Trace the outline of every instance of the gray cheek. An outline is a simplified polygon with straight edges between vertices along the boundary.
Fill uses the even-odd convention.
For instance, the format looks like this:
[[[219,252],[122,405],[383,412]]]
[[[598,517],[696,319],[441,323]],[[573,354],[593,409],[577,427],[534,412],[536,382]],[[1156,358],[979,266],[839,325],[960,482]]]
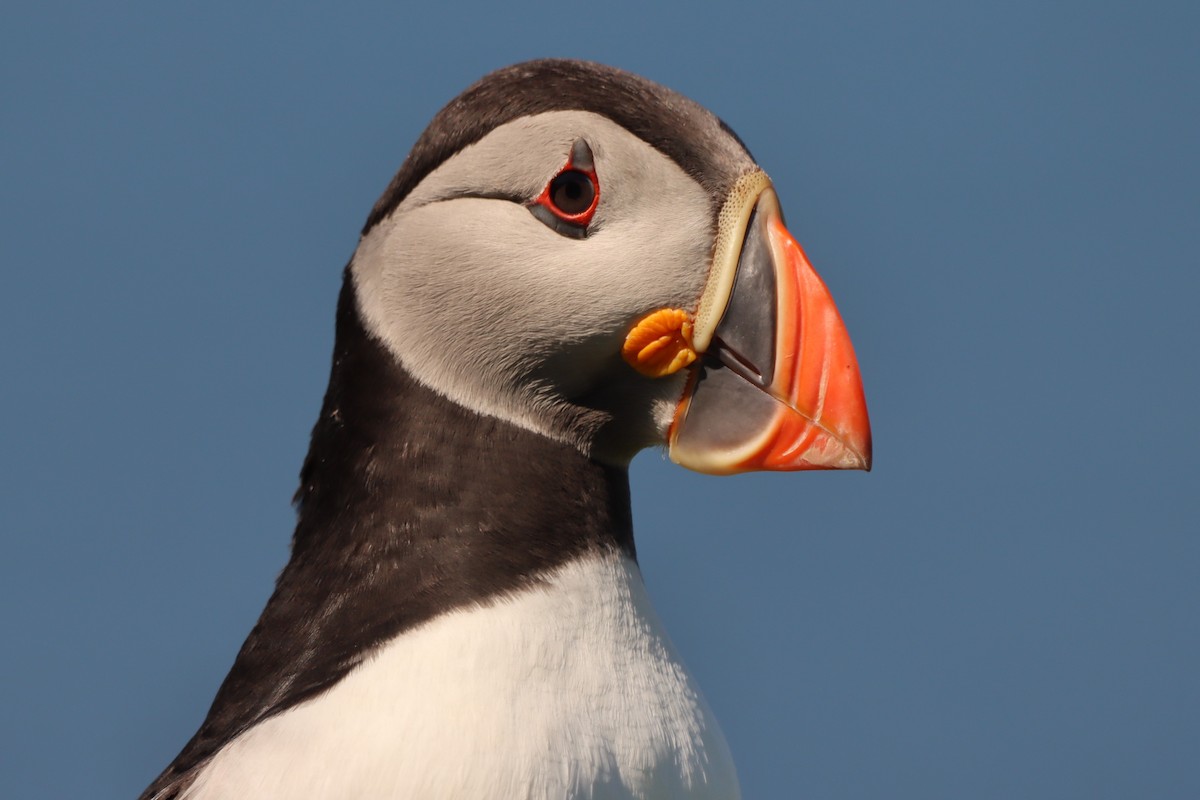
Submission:
[[[540,222],[521,203],[477,197],[453,197],[464,169],[490,153],[491,139],[480,142],[470,164],[456,160],[432,175],[418,193],[400,208],[362,241],[353,268],[366,323],[417,380],[465,406],[564,440],[575,441],[602,411],[623,421],[613,429],[617,451],[630,453],[659,440],[680,388],[665,380],[648,384],[620,360],[620,347],[630,326],[645,313],[663,307],[694,308],[706,281],[713,243],[708,195],[667,158],[622,131],[609,131],[611,142],[594,147],[603,193],[595,231],[585,239],[564,238]]]
[[[562,376],[551,382],[564,388],[578,384],[580,372],[590,370],[618,352],[625,330],[643,313],[665,306],[692,308],[703,287],[711,242],[702,200],[679,191],[667,205],[646,197],[625,204],[631,213],[610,221],[586,241],[562,237],[539,223],[523,206],[496,200],[462,199],[422,207],[404,215],[389,238],[395,244],[383,286],[390,310],[387,315],[404,326],[394,341],[403,352],[424,346],[423,357],[434,358],[440,348],[455,355],[456,363],[446,367],[462,374],[464,359],[485,372],[490,362],[504,373],[488,377],[499,385],[512,385],[523,375]]]
[[[558,387],[554,370],[546,370],[547,360],[553,357],[586,369],[589,347],[611,320],[611,313],[595,311],[605,307],[603,292],[580,281],[577,242],[556,235],[537,222],[523,207],[495,200],[462,199],[416,209],[399,220],[389,236],[385,267],[379,281],[384,300],[382,313],[389,346],[421,381],[478,410],[494,410],[495,406],[530,407],[533,395]]]
[[[564,240],[537,223],[523,207],[499,200],[462,199],[423,208],[408,216],[396,230],[395,237],[406,243],[388,271],[387,288],[425,319],[429,334],[436,338],[459,337],[473,333],[487,338],[526,337],[561,333],[572,302],[570,252],[562,247]]]
[[[507,370],[513,367],[505,353],[513,339],[514,312],[518,307],[519,291],[504,274],[502,265],[490,263],[485,253],[472,239],[471,224],[415,221],[413,236],[400,229],[396,233],[407,241],[402,258],[391,261],[384,283],[394,347],[404,359],[430,365],[444,359],[444,370],[465,376],[488,368],[488,364],[502,359]]]

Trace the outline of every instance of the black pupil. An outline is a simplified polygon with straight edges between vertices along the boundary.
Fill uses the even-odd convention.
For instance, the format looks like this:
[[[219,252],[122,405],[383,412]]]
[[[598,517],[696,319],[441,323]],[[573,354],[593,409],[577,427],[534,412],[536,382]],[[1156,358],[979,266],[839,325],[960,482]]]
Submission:
[[[571,216],[581,214],[589,209],[595,196],[595,192],[591,179],[584,173],[574,170],[568,170],[555,177],[550,185],[550,199],[558,210],[564,214]]]

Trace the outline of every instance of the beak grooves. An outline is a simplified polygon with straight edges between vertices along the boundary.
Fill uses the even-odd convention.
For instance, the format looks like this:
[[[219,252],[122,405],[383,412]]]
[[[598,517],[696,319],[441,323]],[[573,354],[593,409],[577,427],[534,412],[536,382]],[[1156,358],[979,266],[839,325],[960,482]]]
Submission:
[[[696,315],[691,340],[702,358],[694,365],[669,433],[671,458],[697,471],[722,474],[755,470],[871,469],[871,434],[859,371],[849,336],[828,290],[784,225],[776,194],[761,171],[740,180],[723,208],[712,272]]]

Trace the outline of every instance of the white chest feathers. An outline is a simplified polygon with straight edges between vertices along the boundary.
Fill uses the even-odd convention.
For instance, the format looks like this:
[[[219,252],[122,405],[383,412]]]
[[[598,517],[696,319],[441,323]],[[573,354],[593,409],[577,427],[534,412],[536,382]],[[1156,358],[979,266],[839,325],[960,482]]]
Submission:
[[[637,565],[614,554],[569,564],[540,586],[487,606],[448,613],[392,641],[324,694],[259,724],[224,748],[203,771],[184,797],[188,800],[247,798],[266,800],[602,800],[740,797],[729,750],[706,704],[675,653],[650,605]]]

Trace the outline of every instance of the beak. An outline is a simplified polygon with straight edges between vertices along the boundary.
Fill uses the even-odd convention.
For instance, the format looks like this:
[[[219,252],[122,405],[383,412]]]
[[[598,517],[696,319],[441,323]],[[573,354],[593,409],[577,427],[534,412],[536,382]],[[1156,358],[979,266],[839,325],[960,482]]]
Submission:
[[[785,226],[776,195],[766,175],[758,171],[739,180],[721,213],[713,267],[694,322],[692,343],[699,356],[691,371],[668,434],[671,459],[700,473],[725,474],[758,470],[871,469],[871,433],[859,369],[850,339],[830,294]]]

